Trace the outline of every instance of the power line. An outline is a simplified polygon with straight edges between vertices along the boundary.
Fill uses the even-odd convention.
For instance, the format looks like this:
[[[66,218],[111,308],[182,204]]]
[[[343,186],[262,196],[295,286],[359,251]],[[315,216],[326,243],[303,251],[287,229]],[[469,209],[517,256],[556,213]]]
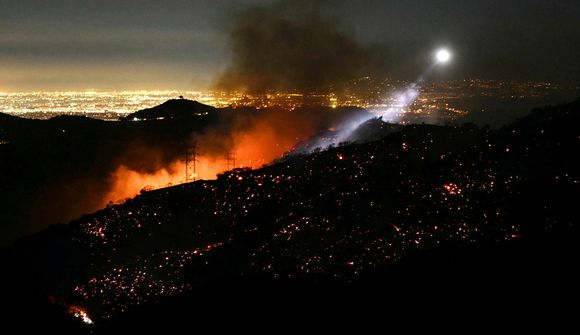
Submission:
[[[185,182],[189,182],[196,181],[197,177],[197,172],[196,167],[197,161],[197,142],[192,145],[186,146],[185,153]]]

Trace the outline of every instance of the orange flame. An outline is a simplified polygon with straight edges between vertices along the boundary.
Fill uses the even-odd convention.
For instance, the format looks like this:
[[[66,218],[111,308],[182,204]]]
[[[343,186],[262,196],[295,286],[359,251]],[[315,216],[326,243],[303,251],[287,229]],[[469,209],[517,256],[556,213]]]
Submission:
[[[93,322],[86,311],[82,308],[78,306],[71,305],[68,309],[69,313],[75,317],[76,317],[80,319],[85,323],[89,325],[93,325]]]
[[[235,132],[232,136],[235,144],[233,151],[236,156],[236,167],[243,167],[258,168],[280,157],[294,147],[296,143],[313,132],[311,128],[298,126],[282,127],[283,120],[265,118],[254,123],[250,130]],[[145,188],[156,189],[172,185],[176,185],[184,182],[186,173],[185,163],[178,159],[170,165],[153,173],[143,173],[129,169],[125,166],[119,166],[112,175],[112,187],[103,199],[103,207],[110,201],[117,202],[137,195]],[[210,180],[215,179],[217,175],[228,168],[224,153],[220,156],[198,155],[196,165],[196,179]]]

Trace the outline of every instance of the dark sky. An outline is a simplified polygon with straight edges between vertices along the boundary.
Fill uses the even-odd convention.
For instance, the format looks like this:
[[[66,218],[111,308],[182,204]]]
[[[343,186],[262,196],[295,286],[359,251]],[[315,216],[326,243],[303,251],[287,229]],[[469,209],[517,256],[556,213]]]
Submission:
[[[112,89],[203,89],[211,86],[228,65],[231,58],[228,28],[237,11],[253,4],[268,5],[277,1],[257,0],[134,0],[130,1],[108,0],[0,0],[0,91]],[[486,78],[547,80],[578,84],[580,79],[580,6],[577,0],[465,0],[394,0],[388,1],[374,0],[342,1],[321,1],[316,7],[344,30],[354,35],[361,43],[380,45],[388,50],[390,67],[385,75],[412,79],[424,69],[434,47],[446,45],[453,49],[456,55],[454,64],[446,69],[442,76],[451,78],[478,77]],[[316,1],[291,1],[294,7]]]

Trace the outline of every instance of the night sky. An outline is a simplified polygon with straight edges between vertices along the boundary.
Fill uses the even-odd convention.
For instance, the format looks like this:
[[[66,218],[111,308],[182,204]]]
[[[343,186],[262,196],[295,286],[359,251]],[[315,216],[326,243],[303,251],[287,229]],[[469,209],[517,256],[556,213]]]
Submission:
[[[315,5],[305,1],[287,1],[283,4],[272,4],[280,1],[250,0],[165,0],[117,1],[109,0],[89,1],[67,0],[0,0],[0,91],[115,89],[203,89],[212,87],[221,73],[227,69],[231,59],[230,24],[240,12],[251,6],[265,6],[275,11],[313,10],[328,18],[341,30],[353,35],[363,45],[378,45],[387,50],[389,67],[383,75],[413,80],[427,65],[432,48],[443,45],[450,47],[456,54],[454,66],[447,69],[444,78],[476,77],[493,79],[546,80],[570,84],[580,84],[580,7],[577,0],[546,1],[540,0],[423,1],[419,0],[391,1],[368,0],[356,1],[317,1]]]

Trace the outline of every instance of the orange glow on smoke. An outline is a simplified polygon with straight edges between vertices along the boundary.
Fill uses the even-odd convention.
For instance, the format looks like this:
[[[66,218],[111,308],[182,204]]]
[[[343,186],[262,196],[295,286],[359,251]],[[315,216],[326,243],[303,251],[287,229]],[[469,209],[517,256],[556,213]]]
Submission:
[[[271,115],[254,122],[250,128],[243,131],[234,132],[231,136],[235,145],[232,150],[235,154],[237,168],[243,167],[258,168],[273,161],[292,149],[298,142],[314,133],[313,127],[307,123],[288,126],[287,120]],[[119,166],[111,176],[112,187],[103,199],[103,207],[110,201],[116,202],[133,197],[138,194],[144,189],[156,189],[183,183],[185,179],[185,164],[181,158],[168,166],[153,173],[143,173],[129,169],[125,166]],[[218,174],[228,169],[226,157],[227,152],[220,152],[209,155],[197,155],[196,180],[206,180],[215,179]],[[198,143],[199,147],[203,147],[203,143]]]
[[[132,198],[138,194],[144,189],[157,189],[183,183],[185,180],[185,163],[178,161],[165,168],[159,170],[154,173],[142,173],[130,169],[125,166],[121,166],[116,169],[112,176],[112,185],[111,189],[104,198],[104,206],[110,201],[118,202],[128,198]],[[215,179],[216,175],[224,170],[224,163],[203,157],[199,157],[196,168],[197,174],[197,179]]]
[[[288,134],[276,129],[267,121],[257,122],[251,132],[241,132],[234,135],[236,145],[235,149],[236,157],[236,163],[237,167],[245,167],[258,168],[280,157],[285,153],[291,150],[296,144],[300,138],[299,134]]]

